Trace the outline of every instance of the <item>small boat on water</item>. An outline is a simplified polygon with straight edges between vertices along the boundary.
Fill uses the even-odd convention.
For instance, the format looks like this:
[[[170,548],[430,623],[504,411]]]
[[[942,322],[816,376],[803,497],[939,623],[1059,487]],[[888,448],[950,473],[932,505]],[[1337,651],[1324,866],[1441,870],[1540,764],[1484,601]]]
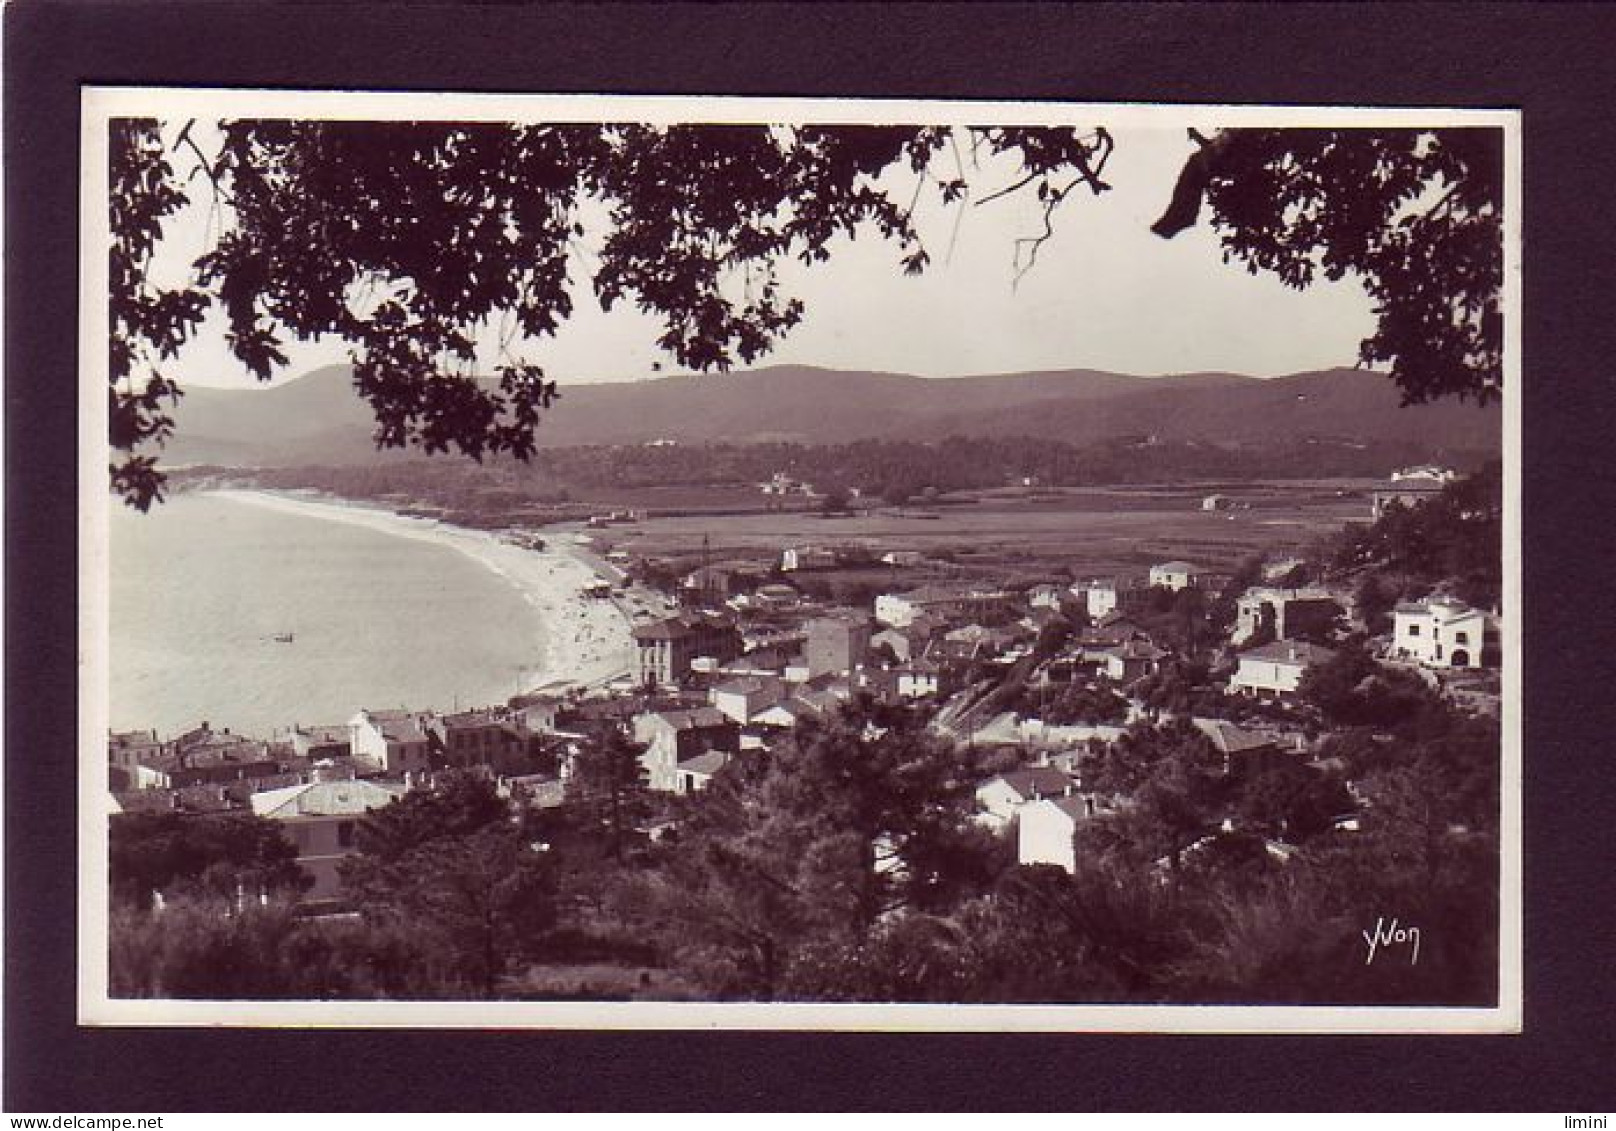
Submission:
[[[294,642],[294,634],[290,632],[273,635],[274,642],[289,644]]]

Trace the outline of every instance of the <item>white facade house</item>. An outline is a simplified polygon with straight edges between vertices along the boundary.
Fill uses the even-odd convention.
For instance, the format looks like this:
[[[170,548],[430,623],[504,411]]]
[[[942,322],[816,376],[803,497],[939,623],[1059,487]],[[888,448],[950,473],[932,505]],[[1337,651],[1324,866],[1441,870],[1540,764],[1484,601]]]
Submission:
[[[1027,597],[1029,605],[1033,608],[1045,608],[1057,610],[1061,608],[1066,592],[1062,587],[1051,584],[1042,584],[1033,587],[1028,593]]]
[[[1457,476],[1453,470],[1434,466],[1420,466],[1396,470],[1388,481],[1372,492],[1372,517],[1379,520],[1393,503],[1410,508],[1437,496]]]
[[[1093,580],[1081,588],[1088,615],[1096,620],[1116,610],[1130,611],[1145,605],[1150,600],[1150,586],[1139,578],[1105,578]]]
[[[1151,586],[1165,588],[1176,591],[1194,587],[1198,584],[1200,570],[1189,563],[1181,561],[1171,561],[1151,566],[1149,573],[1149,582]]]
[[[1077,786],[1072,776],[1054,767],[1039,766],[999,774],[978,786],[975,792],[978,822],[990,828],[999,829],[1008,827],[1023,807],[1034,801],[1069,796]]]
[[[1435,598],[1420,602],[1400,604],[1394,609],[1392,655],[1435,668],[1478,668],[1482,666],[1482,653],[1487,623],[1486,614],[1459,601],[1447,598]]]
[[[712,779],[731,759],[732,755],[723,751],[709,751],[678,763],[673,793],[684,795],[704,790]]]
[[[338,867],[343,859],[357,851],[357,828],[367,813],[390,805],[402,792],[396,788],[388,788],[366,780],[324,780],[252,794],[251,804],[254,815],[279,822],[297,850],[297,863],[314,881],[304,898],[316,900],[335,898],[343,891]]]
[[[1311,634],[1327,636],[1343,613],[1342,605],[1335,595],[1325,590],[1314,588],[1286,589],[1262,586],[1250,588],[1237,599],[1236,621],[1231,636],[1231,643],[1237,646],[1251,639],[1265,629],[1278,639]]]
[[[634,741],[646,747],[639,759],[647,772],[649,789],[661,792],[686,792],[689,783],[681,774],[685,762],[707,753],[733,754],[740,749],[739,724],[712,706],[678,711],[645,712],[635,717],[633,725]]]
[[[791,547],[783,550],[781,557],[781,569],[785,572],[833,568],[836,564],[835,554],[827,549],[808,547]]]
[[[904,699],[911,699],[933,697],[941,698],[952,692],[952,682],[941,664],[923,658],[897,669],[896,687],[898,695]]]
[[[783,683],[771,677],[748,676],[727,681],[713,687],[709,693],[712,705],[727,717],[742,725],[750,723],[760,712],[778,702],[783,696]]]
[[[348,723],[352,755],[356,761],[371,771],[392,777],[401,777],[406,773],[427,771],[430,767],[430,740],[421,715],[405,710],[360,710]]]
[[[1261,697],[1287,697],[1295,694],[1303,675],[1309,667],[1332,659],[1335,653],[1327,648],[1300,641],[1276,641],[1242,654],[1239,659],[1239,667],[1230,680],[1230,692]]]
[[[1073,874],[1076,869],[1075,834],[1080,823],[1096,816],[1097,806],[1094,797],[1075,795],[1034,801],[1022,806],[1018,812],[1018,862],[1023,865],[1054,864]]]

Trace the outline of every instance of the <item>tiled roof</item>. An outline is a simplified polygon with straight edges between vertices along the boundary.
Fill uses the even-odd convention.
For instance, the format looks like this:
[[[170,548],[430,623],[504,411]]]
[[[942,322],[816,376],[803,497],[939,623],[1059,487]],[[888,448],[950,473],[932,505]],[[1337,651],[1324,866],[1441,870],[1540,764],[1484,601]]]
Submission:
[[[404,742],[425,741],[427,736],[418,719],[412,716],[401,719],[391,719],[380,722],[378,729],[386,740]]]
[[[295,728],[298,734],[305,738],[317,743],[336,742],[349,742],[351,737],[350,730],[346,724],[334,724],[332,725],[314,725]]]
[[[1328,648],[1302,641],[1281,640],[1269,643],[1241,654],[1241,658],[1272,662],[1311,664],[1324,662],[1334,657],[1335,652]]]
[[[1158,660],[1168,655],[1168,652],[1147,641],[1128,640],[1104,649],[1105,654],[1127,660],[1131,659]]]
[[[698,631],[707,630],[720,630],[730,626],[723,619],[692,613],[682,613],[650,624],[636,627],[633,633],[635,640],[681,639]]]
[[[782,713],[789,716],[795,721],[818,713],[817,709],[803,699],[793,698],[778,702],[759,712],[757,718],[761,718],[775,712]]]
[[[1087,799],[1078,795],[1045,799],[1044,803],[1051,805],[1069,817],[1075,820],[1082,820],[1088,817]]]
[[[678,769],[682,771],[708,775],[715,774],[727,764],[730,759],[730,755],[721,751],[709,751],[678,763]]]
[[[1038,795],[1060,794],[1071,788],[1074,783],[1070,775],[1052,767],[1039,767],[1006,772],[997,776],[1024,798],[1031,798]]]
[[[685,710],[665,711],[658,712],[656,716],[677,730],[683,730],[729,726],[735,725],[731,719],[715,708],[709,707],[702,707]]]
[[[726,694],[747,695],[772,689],[775,685],[774,681],[754,676],[742,676],[717,685],[712,689],[714,694]]]
[[[363,779],[312,783],[256,793],[250,798],[255,815],[276,819],[286,819],[302,816],[356,816],[387,805],[399,796],[399,791]]]
[[[442,716],[441,723],[449,729],[481,727],[502,725],[506,720],[500,713],[490,709],[478,709]]]
[[[1207,719],[1193,719],[1193,725],[1210,739],[1220,753],[1233,754],[1277,745],[1276,740],[1270,736],[1245,729],[1225,720]]]

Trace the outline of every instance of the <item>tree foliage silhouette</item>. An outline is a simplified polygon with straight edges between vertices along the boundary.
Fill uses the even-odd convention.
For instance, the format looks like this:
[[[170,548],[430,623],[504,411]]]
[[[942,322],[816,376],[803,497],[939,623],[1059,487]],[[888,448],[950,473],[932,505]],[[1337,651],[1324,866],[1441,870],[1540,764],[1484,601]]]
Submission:
[[[111,122],[111,429],[113,489],[141,510],[160,498],[164,478],[151,451],[170,436],[179,387],[162,373],[216,303],[226,317],[229,350],[263,380],[285,365],[287,341],[333,338],[350,344],[356,391],[374,410],[378,446],[527,457],[558,388],[524,348],[553,335],[574,311],[583,237],[599,238],[587,285],[605,309],[629,302],[661,322],[657,344],[681,365],[703,372],[759,359],[802,319],[804,307],[779,284],[780,262],[824,263],[838,235],[869,231],[895,243],[900,269],[919,274],[931,260],[913,219],[923,191],[958,208],[970,201],[981,157],[1014,163],[1012,181],[973,202],[1030,193],[1042,212],[1042,228],[1014,246],[1018,273],[1029,271],[1054,233],[1053,217],[1075,192],[1099,196],[1115,142],[1104,128],[555,124],[234,120],[218,123],[219,142],[202,145],[194,122],[176,128],[148,118]],[[1167,236],[1196,221],[1204,200],[1228,257],[1302,288],[1319,278],[1360,277],[1377,305],[1378,329],[1360,350],[1364,364],[1386,363],[1410,402],[1450,394],[1488,400],[1501,389],[1501,132],[1496,130],[1239,130],[1225,130],[1193,153],[1156,230]],[[189,202],[201,177],[222,222],[187,286],[160,288],[149,270],[167,225]],[[497,328],[500,355],[489,380],[471,381],[479,335]],[[911,193],[889,187],[913,174]]]

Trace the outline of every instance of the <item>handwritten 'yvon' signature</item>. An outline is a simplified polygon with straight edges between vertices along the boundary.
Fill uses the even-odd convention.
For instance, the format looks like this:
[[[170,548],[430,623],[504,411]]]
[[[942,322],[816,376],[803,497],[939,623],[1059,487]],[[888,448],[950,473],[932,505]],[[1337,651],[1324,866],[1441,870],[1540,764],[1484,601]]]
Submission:
[[[1400,924],[1397,918],[1392,918],[1388,924],[1383,917],[1379,917],[1372,932],[1368,930],[1361,932],[1367,945],[1366,965],[1372,964],[1380,948],[1398,945],[1411,947],[1410,966],[1418,963],[1421,936],[1419,928]]]

